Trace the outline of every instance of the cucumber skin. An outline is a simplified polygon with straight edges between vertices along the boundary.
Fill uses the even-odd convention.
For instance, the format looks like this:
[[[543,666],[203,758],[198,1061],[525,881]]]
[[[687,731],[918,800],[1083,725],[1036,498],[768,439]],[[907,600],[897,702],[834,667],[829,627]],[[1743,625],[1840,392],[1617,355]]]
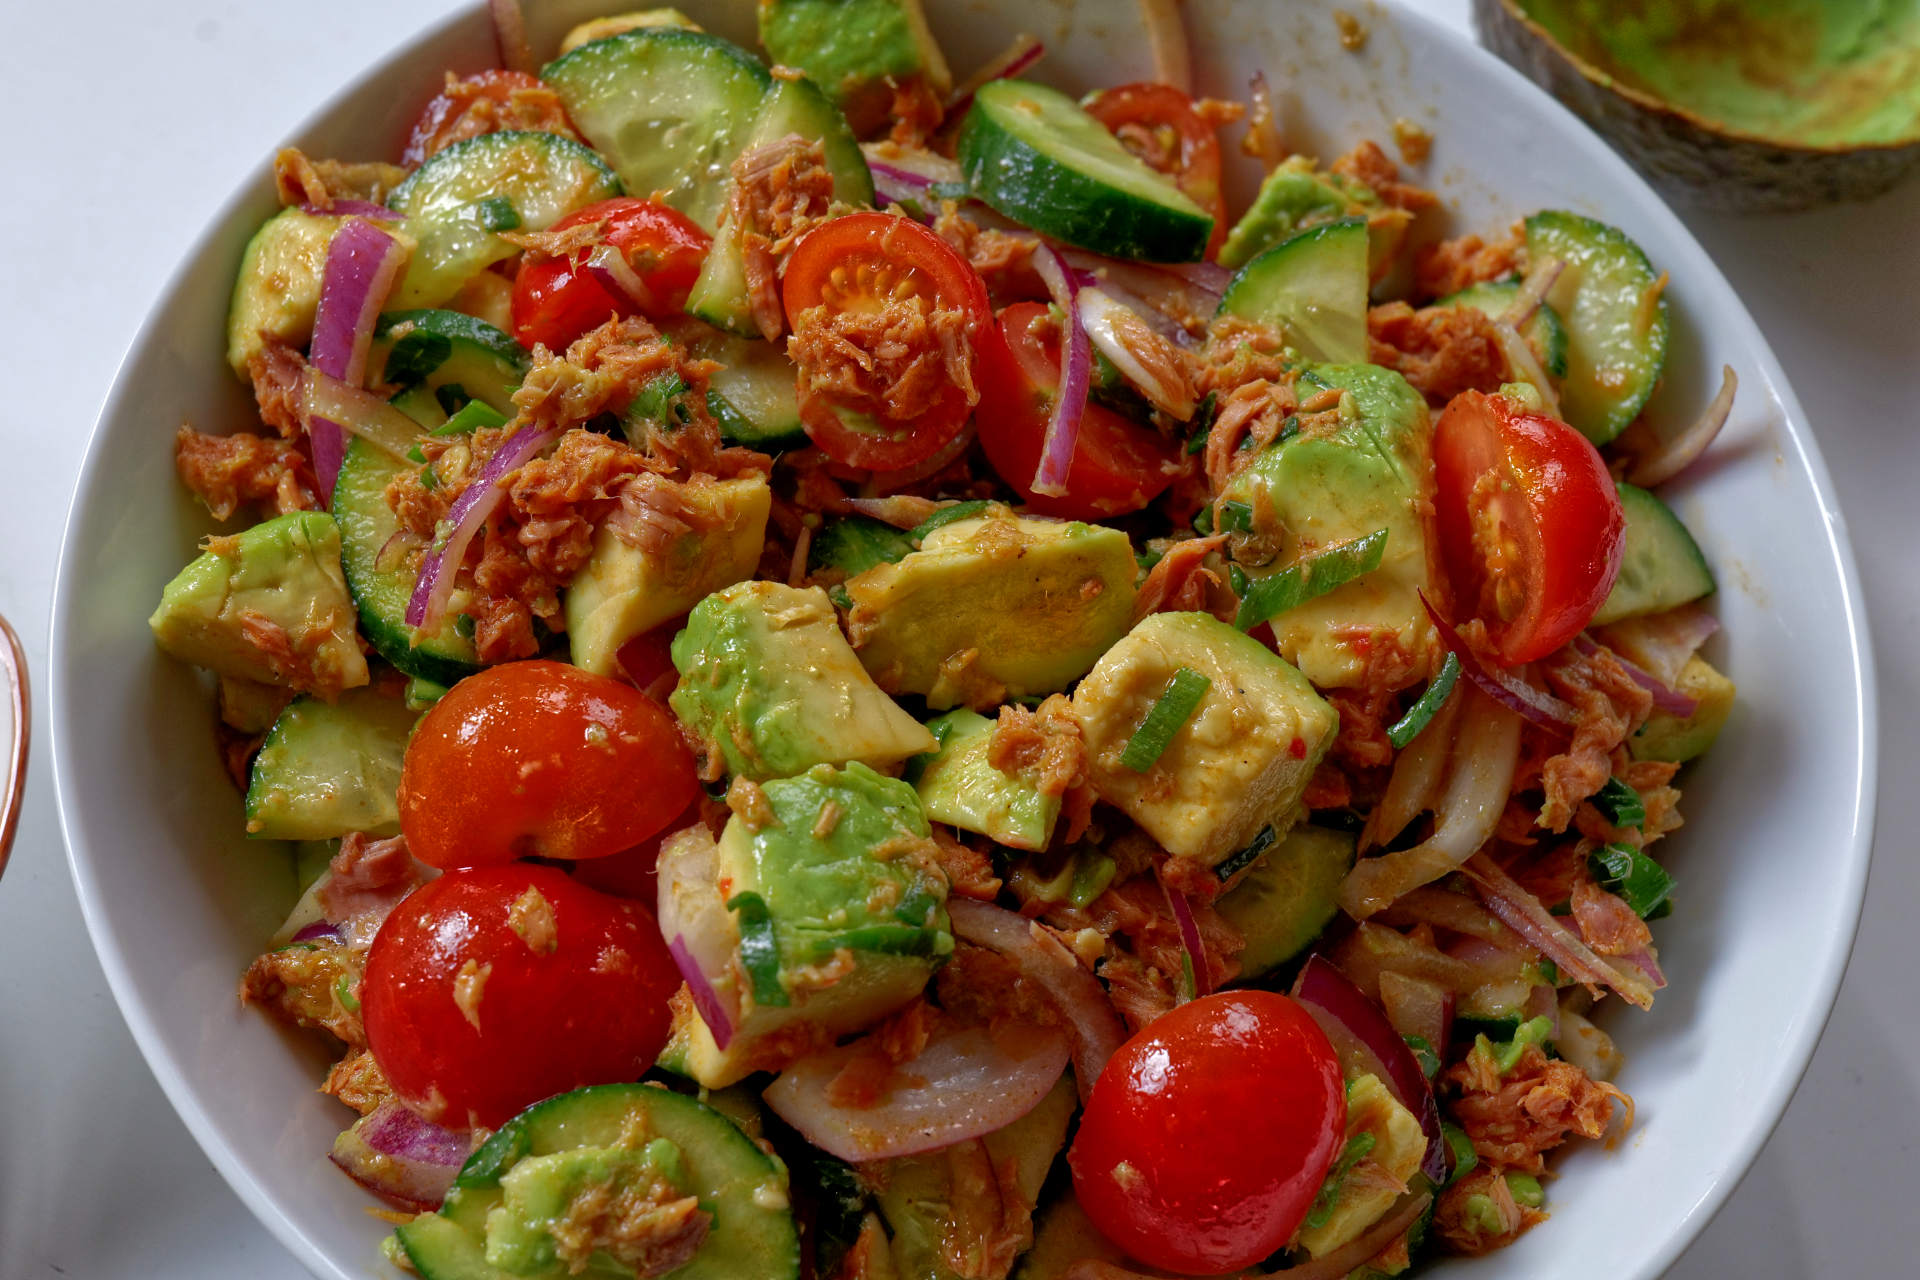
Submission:
[[[1623,482],[1616,482],[1626,522],[1620,577],[1591,621],[1594,626],[1670,610],[1712,593],[1718,587],[1710,567],[1687,527],[1656,494]]]
[[[1111,257],[1152,262],[1180,263],[1201,261],[1212,230],[1212,219],[1203,213],[1196,218],[1137,197],[1119,196],[1104,183],[1083,176],[1018,138],[992,120],[985,91],[971,106],[958,135],[957,154],[966,182],[974,194],[1001,214],[1037,231]]]
[[[1670,338],[1670,307],[1663,293],[1656,306],[1654,319],[1642,345],[1642,371],[1626,390],[1589,405],[1586,389],[1576,384],[1584,371],[1576,366],[1584,359],[1580,329],[1582,319],[1576,305],[1557,306],[1568,337],[1568,371],[1559,396],[1568,422],[1599,445],[1615,438],[1637,417],[1659,385],[1664,370]],[[1619,259],[1642,270],[1649,285],[1658,277],[1642,248],[1621,230],[1598,220],[1567,212],[1547,210],[1525,219],[1525,242],[1529,255],[1545,250],[1544,238],[1558,235],[1582,242],[1589,251],[1605,250],[1619,255]],[[1590,271],[1591,263],[1568,260],[1580,273],[1574,296]]]
[[[458,142],[431,156],[387,196],[386,207],[404,215],[414,216],[420,213],[419,204],[437,194],[434,184],[454,179],[453,186],[465,185],[463,166],[496,150],[518,145],[529,136],[529,131],[498,131]],[[611,198],[625,193],[618,176],[605,159],[590,148],[572,139],[552,134],[532,133],[568,158],[597,173],[602,189],[596,199]],[[530,225],[522,229],[539,230],[545,227]]]
[[[1365,270],[1365,220],[1348,217],[1303,229],[1254,256],[1232,276],[1216,312],[1284,327],[1293,344],[1308,336],[1307,326],[1288,315],[1276,303],[1304,300],[1293,287],[1302,276],[1325,275],[1322,263],[1329,252],[1337,252],[1342,238],[1360,236],[1362,272],[1357,277],[1359,288],[1347,317],[1350,329],[1341,350],[1305,352],[1319,362],[1338,364],[1366,363],[1368,297]]]

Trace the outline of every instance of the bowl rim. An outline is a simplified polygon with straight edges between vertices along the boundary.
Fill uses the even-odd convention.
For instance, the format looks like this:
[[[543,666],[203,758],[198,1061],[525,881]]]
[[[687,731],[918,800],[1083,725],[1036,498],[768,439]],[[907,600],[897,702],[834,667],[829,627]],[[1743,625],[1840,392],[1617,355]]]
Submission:
[[[1920,124],[1908,136],[1887,141],[1819,144],[1798,142],[1718,122],[1687,106],[1660,97],[1632,85],[1571,51],[1520,5],[1520,0],[1491,0],[1529,34],[1596,88],[1612,93],[1653,114],[1671,117],[1704,133],[1723,140],[1770,148],[1804,157],[1839,157],[1874,154],[1893,154],[1920,148]],[[1388,0],[1398,8],[1405,0]]]
[[[1729,1158],[1669,1236],[1627,1280],[1655,1280],[1685,1251],[1743,1181],[1798,1088],[1833,1012],[1860,923],[1872,850],[1879,758],[1877,681],[1868,621],[1857,566],[1832,479],[1799,400],[1744,301],[1666,201],[1609,146],[1599,174],[1617,193],[1720,278],[1732,303],[1728,317],[1779,403],[1790,453],[1813,485],[1826,546],[1844,603],[1855,725],[1853,778],[1842,902],[1844,923],[1814,960],[1812,998],[1764,1088],[1759,1123],[1733,1143]],[[258,200],[263,179],[239,187],[222,202],[169,275],[117,365],[110,390],[92,428],[64,522],[49,623],[48,720],[56,810],[85,926],[121,1014],[163,1093],[206,1156],[260,1223],[314,1275],[346,1280],[365,1271],[348,1273],[248,1172],[178,1061],[169,1053],[153,1015],[137,998],[133,959],[108,928],[102,884],[91,854],[83,849],[71,806],[83,762],[68,723],[70,688],[79,677],[69,658],[79,569],[72,548],[106,458],[104,426],[135,397],[128,369],[162,335],[171,300],[188,288],[195,265],[241,208]],[[482,0],[473,0],[407,36],[314,106],[280,145],[293,145],[313,132],[324,118],[386,77],[424,45],[440,42],[484,13]],[[1381,0],[1392,22],[1411,25],[1497,79],[1506,79],[1563,129],[1587,129],[1571,110],[1480,43],[1416,9],[1411,0]]]

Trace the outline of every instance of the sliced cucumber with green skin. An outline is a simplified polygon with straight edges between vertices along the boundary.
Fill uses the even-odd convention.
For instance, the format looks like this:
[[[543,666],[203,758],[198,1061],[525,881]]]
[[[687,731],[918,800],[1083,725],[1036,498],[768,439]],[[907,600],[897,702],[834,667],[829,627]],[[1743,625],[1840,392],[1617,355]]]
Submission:
[[[1309,228],[1260,253],[1234,274],[1222,298],[1218,313],[1283,327],[1290,343],[1306,358],[1344,365],[1367,362],[1368,233],[1365,219],[1348,218]]]
[[[1633,617],[1663,612],[1712,593],[1717,588],[1713,574],[1693,537],[1673,511],[1656,494],[1623,482],[1616,482],[1626,523],[1621,569],[1612,590],[1591,622],[1597,626]]]
[[[770,144],[790,135],[822,143],[825,164],[833,179],[833,199],[857,207],[871,207],[874,197],[871,173],[855,137],[838,107],[808,79],[778,79],[766,93],[742,151]],[[748,336],[760,336],[751,316],[740,238],[730,216],[723,214],[711,249],[686,303],[687,312],[727,331]]]
[[[1669,310],[1664,296],[1655,296],[1663,281],[1638,245],[1618,229],[1592,219],[1562,211],[1544,211],[1526,219],[1526,251],[1531,262],[1553,256],[1567,265],[1548,294],[1548,301],[1560,313],[1568,333],[1567,371],[1558,396],[1565,420],[1600,445],[1612,440],[1639,414],[1656,387],[1664,370],[1670,334]]]
[[[632,30],[586,44],[545,66],[541,77],[557,92],[577,129],[613,166],[628,190],[644,195],[659,194],[711,233],[718,225],[726,203],[728,167],[745,146],[773,77],[751,54],[724,39],[684,29],[655,27]]]
[[[471,640],[460,634],[460,619],[471,596],[466,588],[456,588],[444,621],[432,635],[418,637],[404,619],[415,584],[418,562],[413,558],[381,559],[400,526],[384,495],[391,478],[411,465],[356,437],[345,452],[330,507],[340,529],[342,570],[360,615],[361,631],[384,658],[407,675],[449,686],[478,669],[478,657]]]
[[[1307,824],[1294,827],[1277,846],[1258,859],[1246,877],[1215,902],[1220,915],[1242,932],[1247,944],[1240,957],[1242,979],[1255,979],[1294,958],[1317,938],[1338,911],[1339,886],[1354,863],[1356,836]]]
[[[1129,153],[1102,124],[1065,93],[1027,81],[1005,79],[981,86],[962,126],[956,154],[972,193],[1002,214],[1045,235],[1112,257],[1159,262],[1190,262],[1202,259],[1214,220],[1166,178]]]
[[[797,403],[797,369],[779,345],[715,332],[705,333],[686,341],[690,354],[722,364],[709,378],[707,403],[725,441],[765,451],[803,446],[806,440]]]
[[[502,1201],[501,1178],[521,1159],[588,1147],[619,1147],[632,1132],[671,1142],[678,1148],[689,1194],[713,1217],[706,1240],[692,1260],[671,1273],[675,1280],[797,1280],[801,1269],[798,1237],[788,1204],[786,1171],[721,1113],[693,1098],[645,1084],[610,1084],[579,1089],[533,1105],[491,1136],[465,1163],[440,1213],[423,1215],[396,1230],[401,1247],[424,1280],[530,1280],[495,1268],[486,1261],[487,1214]],[[633,1272],[601,1254],[579,1276],[632,1278]],[[555,1265],[552,1280],[569,1275],[564,1265]]]
[[[571,212],[623,193],[620,181],[599,155],[571,139],[542,132],[501,131],[460,142],[432,156],[388,197],[387,206],[406,216],[402,229],[415,243],[405,274],[389,302],[397,309],[432,307],[448,301],[484,269],[520,251],[497,234],[497,199],[511,203],[520,231],[543,231]]]
[[[510,398],[519,387],[530,364],[529,354],[510,336],[479,319],[458,312],[430,309],[387,313],[379,317],[369,363],[373,383],[398,383],[403,389],[393,403],[430,428],[444,424],[447,415],[440,392],[456,390],[469,399],[478,399],[510,418],[515,411]],[[427,392],[424,401],[416,393]]]
[[[303,841],[326,840],[357,832],[388,836],[399,833],[397,795],[402,757],[416,716],[399,700],[363,688],[346,693],[332,703],[309,697],[296,698],[276,719],[254,760],[245,801],[248,835],[253,838]]]
[[[1559,313],[1543,301],[1522,331],[1540,359],[1544,371],[1555,379],[1565,378],[1567,371],[1567,335]],[[1506,313],[1520,292],[1520,281],[1511,279],[1482,282],[1438,301],[1435,305],[1443,307],[1466,306],[1497,320]]]

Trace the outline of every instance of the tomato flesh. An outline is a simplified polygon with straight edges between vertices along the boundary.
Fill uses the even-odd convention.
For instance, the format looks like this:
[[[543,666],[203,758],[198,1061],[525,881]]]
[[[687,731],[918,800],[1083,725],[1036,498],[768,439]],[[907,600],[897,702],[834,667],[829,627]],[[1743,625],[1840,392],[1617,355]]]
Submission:
[[[785,266],[781,303],[796,338],[791,348],[801,369],[799,410],[808,437],[836,462],[879,471],[904,469],[931,457],[960,433],[973,406],[964,386],[950,377],[942,359],[943,341],[930,325],[916,327],[913,312],[934,318],[958,311],[973,383],[978,387],[979,343],[994,327],[986,286],[970,264],[934,232],[907,217],[865,211],[834,219],[807,232],[796,244]],[[905,370],[895,360],[864,374],[845,356],[836,356],[831,367],[824,366],[824,350],[851,344],[870,358],[881,344],[910,346],[916,366]],[[833,332],[841,341],[829,344],[811,341],[821,331]]]
[[[1559,649],[1584,629],[1614,586],[1624,550],[1625,522],[1617,491],[1595,446],[1566,423],[1525,409],[1505,397],[1470,391],[1455,398],[1441,415],[1434,430],[1435,528],[1457,615],[1482,619],[1497,660],[1510,666],[1537,660]]]
[[[423,717],[406,748],[399,794],[402,830],[415,857],[442,869],[500,864],[527,855],[576,860],[610,855],[638,844],[660,831],[693,800],[698,790],[692,757],[667,711],[626,682],[599,676],[553,661],[523,661],[495,666],[458,683]]]
[[[556,868],[518,864],[449,872],[413,891],[384,921],[370,949],[360,997],[370,1051],[400,1099],[430,1120],[451,1127],[496,1127],[535,1101],[581,1086],[638,1079],[653,1063],[670,1033],[668,1001],[682,980],[652,916],[643,906],[595,892]]]
[[[1001,345],[982,362],[982,397],[976,415],[980,443],[991,465],[1036,513],[1072,519],[1102,519],[1141,510],[1166,489],[1179,470],[1179,446],[1101,405],[1086,405],[1062,496],[1040,495],[1031,486],[1043,452],[1050,410],[1058,389],[1060,334],[1045,305],[1029,302],[1011,305],[1000,314]]]
[[[1292,999],[1278,993],[1252,990],[1219,993],[1183,1004],[1141,1030],[1113,1056],[1094,1085],[1069,1157],[1078,1201],[1102,1232],[1139,1261],[1190,1276],[1219,1274],[1254,1265],[1285,1245],[1302,1223],[1343,1141],[1346,1113],[1344,1082],[1332,1046],[1308,1013]]]
[[[517,272],[510,308],[516,336],[525,346],[544,345],[551,351],[562,351],[579,337],[611,319],[642,313],[652,320],[667,320],[681,313],[710,247],[711,239],[695,222],[668,206],[651,200],[622,197],[595,203],[554,223],[553,232],[604,222],[598,241],[620,252],[645,286],[652,300],[644,307],[622,294],[610,293],[586,265],[592,249],[582,248],[560,258],[526,254]]]
[[[466,123],[466,118],[482,101],[491,105],[484,109],[490,112],[507,105],[516,93],[543,90],[543,83],[531,73],[489,68],[459,82],[457,92],[442,92],[430,100],[417,119],[402,154],[402,163],[409,167],[417,166],[433,154],[475,133],[475,128]]]
[[[1143,82],[1114,87],[1096,94],[1086,105],[1086,110],[1150,166],[1173,177],[1180,190],[1214,217],[1213,229],[1204,257],[1215,260],[1227,236],[1228,223],[1222,177],[1222,153],[1215,129],[1200,116],[1190,96],[1171,85]]]

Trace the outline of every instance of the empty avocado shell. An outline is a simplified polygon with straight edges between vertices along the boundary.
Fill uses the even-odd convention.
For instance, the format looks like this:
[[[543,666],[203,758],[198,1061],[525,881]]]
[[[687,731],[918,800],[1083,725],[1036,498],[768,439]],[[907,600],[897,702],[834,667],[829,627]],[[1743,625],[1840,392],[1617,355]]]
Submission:
[[[1741,211],[1784,211],[1879,195],[1920,165],[1920,4],[1910,0],[1473,0],[1476,25],[1486,45],[1569,105],[1668,193],[1701,207]]]

